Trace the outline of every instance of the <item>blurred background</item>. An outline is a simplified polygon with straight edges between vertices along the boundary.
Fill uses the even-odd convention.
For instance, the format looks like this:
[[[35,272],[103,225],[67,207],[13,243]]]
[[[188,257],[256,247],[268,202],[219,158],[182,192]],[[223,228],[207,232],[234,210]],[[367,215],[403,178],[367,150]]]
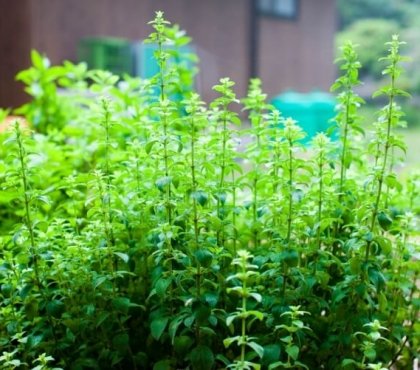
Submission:
[[[359,94],[368,102],[361,110],[366,117],[366,125],[374,121],[376,112],[384,102],[377,99],[372,99],[372,93],[386,82],[386,78],[382,74],[383,63],[378,63],[378,59],[386,52],[385,42],[389,41],[391,35],[396,34],[400,35],[400,39],[408,43],[401,50],[402,54],[409,57],[410,61],[404,64],[406,71],[399,79],[399,87],[407,91],[413,96],[409,99],[405,98],[399,101],[406,115],[407,129],[401,131],[408,145],[407,158],[407,166],[409,170],[420,165],[420,71],[419,67],[420,59],[420,0],[337,0],[338,29],[335,38],[335,50],[348,39],[360,46],[357,49],[362,66],[360,77],[363,83],[358,89]]]
[[[409,44],[402,51],[414,61],[406,64],[407,72],[400,81],[400,86],[412,94],[413,98],[403,103],[409,129],[405,134],[409,142],[409,162],[418,162],[420,157],[420,117],[420,45],[420,0],[117,0],[0,0],[0,107],[16,108],[28,100],[21,85],[15,81],[15,73],[30,66],[30,50],[35,49],[48,56],[52,64],[62,63],[64,59],[76,62],[85,61],[93,68],[106,68],[115,73],[148,77],[153,71],[151,60],[153,53],[142,42],[152,30],[147,22],[153,19],[156,10],[163,10],[167,19],[179,25],[194,40],[190,50],[198,54],[200,61],[196,87],[207,102],[215,96],[211,88],[222,77],[228,76],[236,82],[236,91],[239,98],[245,95],[249,79],[257,76],[262,79],[263,87],[270,99],[280,99],[285,93],[297,100],[310,98],[331,107],[333,103],[326,93],[339,72],[333,62],[337,54],[338,46],[348,39],[359,45],[358,50],[362,64],[361,77],[364,83],[358,93],[369,102],[363,109],[368,124],[374,120],[374,113],[378,108],[377,103],[370,98],[373,91],[383,84],[381,72],[382,66],[377,61],[386,51],[385,43],[396,32]],[[310,95],[315,91],[325,95]]]

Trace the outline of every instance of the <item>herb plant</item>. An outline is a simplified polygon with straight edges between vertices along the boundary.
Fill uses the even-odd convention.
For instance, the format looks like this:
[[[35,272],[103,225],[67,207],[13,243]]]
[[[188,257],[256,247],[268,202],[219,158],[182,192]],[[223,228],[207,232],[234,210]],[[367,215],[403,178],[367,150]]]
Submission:
[[[121,78],[106,71],[88,71],[85,65],[50,66],[45,56],[32,52],[33,67],[19,74],[33,100],[18,110],[32,124],[33,132],[14,124],[10,131],[1,133],[0,162],[0,367],[7,369],[217,369],[410,369],[418,353],[418,263],[419,175],[415,173],[402,179],[397,170],[405,146],[394,128],[405,125],[399,103],[407,94],[399,88],[403,44],[395,35],[388,45],[384,71],[390,83],[377,92],[387,101],[374,122],[365,122],[357,109],[364,102],[356,93],[360,66],[354,44],[345,44],[338,62],[342,73],[331,88],[338,92],[335,131],[317,134],[308,145],[299,123],[270,106],[259,79],[250,80],[248,95],[238,100],[232,79],[224,78],[213,88],[219,96],[207,105],[192,88],[195,70],[191,65],[194,58],[182,52],[189,38],[157,11],[148,41],[154,44],[159,73],[151,79]]]

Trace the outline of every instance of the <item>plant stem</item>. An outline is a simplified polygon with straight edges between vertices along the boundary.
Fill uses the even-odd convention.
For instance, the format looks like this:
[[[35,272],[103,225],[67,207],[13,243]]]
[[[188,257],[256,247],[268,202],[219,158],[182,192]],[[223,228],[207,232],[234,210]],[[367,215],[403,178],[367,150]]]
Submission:
[[[280,147],[279,143],[275,140],[274,148],[273,169],[273,180],[272,184],[273,190],[273,196],[274,204],[276,205],[277,194],[278,190],[279,178],[279,171],[280,167],[279,163],[280,159]],[[273,230],[277,230],[276,229],[278,225],[278,214],[277,210],[275,210],[273,216]]]
[[[392,72],[391,77],[390,94],[389,101],[387,117],[387,130],[384,148],[382,168],[381,169],[378,180],[378,187],[375,201],[373,209],[371,221],[370,226],[370,232],[373,233],[376,222],[382,192],[382,188],[386,171],[388,152],[391,146],[390,138],[392,121],[393,115],[393,106],[395,94],[395,74]],[[369,258],[370,249],[371,241],[367,242],[365,260],[367,262]],[[395,70],[395,62],[393,62],[393,66]]]
[[[191,148],[191,167],[192,188],[193,198],[192,196],[193,204],[193,219],[194,235],[195,251],[198,251],[199,247],[199,236],[198,217],[198,213],[196,195],[197,188],[195,159],[195,130],[194,111],[191,114],[191,138],[190,142]],[[200,262],[196,259],[197,266],[197,270],[195,278],[196,288],[196,296],[197,302],[200,298],[201,294],[201,266]],[[200,344],[200,326],[196,321],[195,329],[196,341]]]
[[[343,194],[343,189],[344,183],[346,176],[346,169],[345,160],[347,152],[347,144],[349,124],[349,111],[350,99],[351,85],[348,86],[346,105],[346,112],[344,126],[343,142],[343,146],[341,156],[340,180],[339,187],[339,202],[340,204]]]
[[[109,207],[109,203],[104,199],[110,195],[106,193],[103,188],[103,184],[100,173],[97,173],[97,183],[100,201],[101,201],[101,212],[102,220],[104,231],[106,244],[108,253],[109,265],[109,269],[111,273],[113,280],[114,280],[115,269],[113,261],[114,260],[112,239],[111,238],[111,228],[112,228],[109,217],[110,213]],[[115,287],[113,282],[112,289],[115,294]]]
[[[166,109],[162,107],[163,111],[163,124],[164,138],[163,142],[164,156],[164,167],[165,177],[169,179],[169,166],[168,143],[168,124],[166,114]],[[166,199],[165,204],[166,202],[167,221],[170,226],[172,224],[172,220],[171,197],[171,182],[168,182],[166,190]]]
[[[217,201],[217,214],[221,221],[221,229],[218,233],[218,243],[220,246],[224,246],[225,237],[224,232],[224,212],[221,213],[221,210],[225,210],[223,206],[221,206],[221,202],[220,198],[224,190],[225,181],[226,159],[226,146],[228,137],[227,132],[227,103],[225,103],[223,107],[223,122],[222,135],[221,170],[219,184],[219,195]]]
[[[257,219],[257,185],[258,181],[257,174],[255,174],[253,181],[253,239],[254,247],[257,247],[258,241],[258,231],[256,227]]]
[[[23,144],[22,140],[20,127],[18,121],[15,124],[15,131],[16,139],[18,146],[18,154],[20,165],[21,178],[23,187],[24,198],[25,214],[26,226],[29,232],[30,240],[30,253],[33,259],[35,277],[35,281],[39,289],[41,289],[41,284],[39,270],[38,259],[38,255],[36,251],[34,231],[32,221],[30,206],[29,187],[27,177],[26,154]]]
[[[260,164],[257,156],[254,166],[253,192],[253,239],[254,247],[257,247],[258,243],[258,229],[256,226],[257,220],[258,198],[258,175],[259,175],[258,171],[260,167]],[[256,114],[258,115],[258,120],[256,124],[256,142],[257,140],[256,147],[260,156],[260,136],[259,129],[261,118],[261,111],[257,110]]]
[[[236,214],[236,191],[235,174],[233,170],[232,173],[232,217],[233,237],[233,254],[236,255],[237,247],[237,235]]]
[[[195,172],[196,167],[195,162],[195,125],[193,116],[191,116],[191,143],[190,141],[191,149],[191,164],[190,169],[191,167],[192,185],[192,190],[194,195],[197,190],[196,171]],[[195,248],[198,249],[199,244],[198,237],[199,239],[198,217],[197,202],[195,196],[193,196],[193,216],[194,232]]]
[[[111,118],[108,104],[106,100],[102,100],[104,112],[103,123],[105,130],[105,164],[105,182],[106,190],[104,196],[106,196],[107,207],[109,227],[109,240],[112,246],[116,245],[115,244],[115,240],[114,233],[112,227],[112,210],[111,203],[112,205],[111,196],[111,181],[110,158],[110,118]]]
[[[289,158],[289,164],[288,168],[289,176],[289,181],[288,208],[287,229],[287,236],[286,238],[288,247],[290,247],[290,243],[292,227],[292,222],[293,200],[293,143],[291,139],[288,140],[289,146],[289,152],[288,150]]]
[[[158,56],[157,60],[159,65],[159,72],[160,94],[160,102],[162,111],[161,120],[162,118],[164,136],[163,143],[163,147],[164,153],[163,157],[164,161],[164,167],[165,177],[168,178],[169,176],[169,167],[168,144],[168,126],[167,115],[166,94],[165,73],[165,69],[166,65],[164,57],[163,43],[164,41],[162,33],[158,29],[157,36],[158,52]],[[172,213],[170,201],[171,199],[171,182],[167,183],[166,196],[166,201],[167,221],[170,226],[172,223]],[[168,246],[170,250],[172,246]]]
[[[318,172],[319,180],[318,209],[318,221],[317,240],[318,250],[321,249],[321,233],[322,211],[322,204],[323,182],[323,167],[324,161],[323,154],[323,150],[321,149],[319,160],[319,174]]]
[[[246,339],[246,318],[242,316],[241,321],[241,335],[242,339],[241,348],[241,365],[244,366],[245,362]],[[247,301],[247,297],[243,293],[242,300],[242,312],[245,313],[247,308],[246,305]],[[242,279],[242,291],[245,293],[247,289],[246,279]],[[246,264],[245,262],[242,266],[242,272],[245,277],[246,271]]]

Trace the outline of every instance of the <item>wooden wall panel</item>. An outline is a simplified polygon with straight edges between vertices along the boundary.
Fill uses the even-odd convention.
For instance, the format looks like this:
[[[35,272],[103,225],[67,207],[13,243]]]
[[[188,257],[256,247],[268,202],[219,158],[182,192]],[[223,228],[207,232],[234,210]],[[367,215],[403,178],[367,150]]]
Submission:
[[[197,45],[202,67],[198,79],[198,85],[205,100],[209,100],[216,95],[210,88],[222,77],[229,76],[237,83],[236,91],[239,97],[244,96],[248,82],[250,37],[250,0],[117,0],[0,0],[0,49],[2,53],[0,92],[0,106],[20,102],[23,95],[19,87],[11,82],[15,73],[28,65],[30,48],[34,48],[46,54],[53,63],[59,63],[66,59],[76,61],[78,43],[81,37],[102,35],[141,40],[147,37],[152,28],[146,23],[152,19],[156,10],[163,10],[170,21],[180,24],[194,40]],[[335,0],[300,0],[301,6],[298,21],[290,21],[264,17],[260,19],[258,71],[264,82],[264,88],[271,96],[287,88],[303,91],[315,88],[327,89],[334,77],[335,69],[333,65],[333,41],[335,29]]]
[[[15,107],[27,100],[27,96],[23,91],[23,86],[15,81],[15,75],[21,70],[28,67],[30,63],[29,53],[31,41],[31,29],[29,0],[9,1],[11,0],[0,0],[0,107]]]
[[[249,67],[248,62],[248,1],[240,0],[227,1],[221,0],[213,0],[205,3],[195,0],[179,0],[175,1],[159,0],[88,0],[38,0],[32,2],[33,34],[33,47],[47,54],[53,63],[58,63],[64,59],[75,60],[78,41],[81,37],[99,35],[121,37],[140,40],[146,38],[152,28],[146,23],[153,18],[156,10],[163,10],[167,19],[173,23],[177,23],[192,37],[202,59],[202,71],[197,80],[204,96],[207,100],[214,96],[211,87],[222,77],[228,76],[237,82],[238,94],[242,96],[245,92]]]
[[[297,20],[289,20],[281,21],[275,18],[261,18],[260,25],[259,72],[263,80],[264,88],[271,96],[289,89],[304,92],[315,89],[328,90],[335,77],[335,68],[333,64],[334,54],[334,35],[336,31],[336,13],[335,0],[300,0],[300,12]]]
[[[215,96],[210,88],[223,77],[229,77],[236,82],[235,90],[241,98],[246,92],[249,69],[249,2],[242,0],[218,0],[206,1],[204,7],[202,1],[192,0],[179,0],[175,2],[164,0],[154,0],[153,8],[162,9],[166,12],[168,19],[181,25],[193,39],[195,44],[200,48],[199,53],[202,60],[201,64],[202,70],[198,80],[203,88],[203,94],[207,100]]]

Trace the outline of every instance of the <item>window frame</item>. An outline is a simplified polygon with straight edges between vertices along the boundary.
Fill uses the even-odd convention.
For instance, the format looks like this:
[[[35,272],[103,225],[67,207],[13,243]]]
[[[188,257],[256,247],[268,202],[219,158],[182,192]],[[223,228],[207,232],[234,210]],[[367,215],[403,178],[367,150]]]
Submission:
[[[269,0],[271,4],[271,10],[265,10],[261,9],[261,0],[256,0],[257,4],[256,5],[256,9],[259,16],[267,17],[270,18],[294,21],[298,20],[300,12],[300,0],[291,0],[294,1],[294,11],[292,15],[281,14],[275,11],[275,1],[278,1],[276,0]]]

